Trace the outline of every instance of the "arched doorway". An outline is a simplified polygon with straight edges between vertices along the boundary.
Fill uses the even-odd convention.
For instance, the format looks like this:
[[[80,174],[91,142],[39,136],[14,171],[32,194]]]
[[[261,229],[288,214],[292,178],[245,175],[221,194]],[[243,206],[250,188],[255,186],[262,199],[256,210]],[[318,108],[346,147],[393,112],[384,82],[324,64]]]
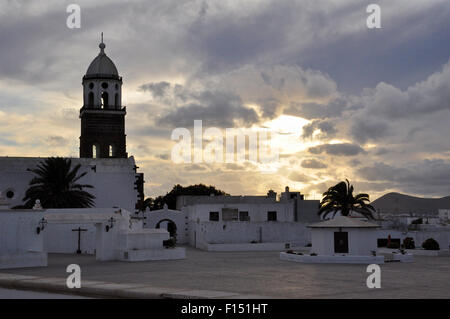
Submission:
[[[176,223],[169,219],[162,219],[156,224],[155,228],[159,229],[162,223],[167,222],[167,231],[169,232],[170,236],[176,239],[177,233],[177,228]]]

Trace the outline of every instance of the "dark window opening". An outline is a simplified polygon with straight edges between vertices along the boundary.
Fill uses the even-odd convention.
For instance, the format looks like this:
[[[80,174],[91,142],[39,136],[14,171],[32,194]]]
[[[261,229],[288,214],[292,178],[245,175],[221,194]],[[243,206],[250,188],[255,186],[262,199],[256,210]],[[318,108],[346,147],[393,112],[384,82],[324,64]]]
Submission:
[[[93,92],[89,92],[88,97],[88,106],[93,106],[94,104],[94,94]]]
[[[277,221],[277,212],[275,211],[268,211],[267,216],[267,220],[270,221]]]
[[[212,221],[219,221],[219,212],[210,212],[209,215],[209,220]]]
[[[9,199],[13,198],[15,194],[14,193],[12,190],[10,190],[6,192],[6,197]]]
[[[250,221],[250,219],[248,211],[240,211],[239,214],[239,220],[242,221]]]
[[[238,209],[228,208],[223,208],[222,211],[222,220],[225,221],[238,221],[239,218],[238,213]]]
[[[115,97],[115,107],[118,108],[119,106],[119,96],[116,92]]]

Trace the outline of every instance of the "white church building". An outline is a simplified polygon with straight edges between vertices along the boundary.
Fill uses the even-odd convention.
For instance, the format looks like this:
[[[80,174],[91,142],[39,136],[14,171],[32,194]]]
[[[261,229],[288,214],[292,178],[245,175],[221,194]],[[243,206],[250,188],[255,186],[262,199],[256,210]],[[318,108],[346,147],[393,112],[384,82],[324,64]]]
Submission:
[[[102,40],[99,53],[90,64],[82,80],[83,90],[83,105],[80,110],[81,127],[80,144],[80,158],[71,158],[72,166],[81,164],[80,173],[88,172],[79,182],[83,184],[88,184],[94,187],[88,191],[95,196],[95,208],[120,207],[132,212],[137,212],[137,202],[144,199],[143,186],[143,173],[138,173],[136,164],[133,156],[128,157],[126,150],[125,117],[126,113],[126,107],[122,105],[122,78],[113,62],[105,53],[105,45]],[[46,159],[39,157],[0,157],[0,192],[5,195],[9,208],[23,205],[22,200],[30,182],[34,175],[30,170]]]

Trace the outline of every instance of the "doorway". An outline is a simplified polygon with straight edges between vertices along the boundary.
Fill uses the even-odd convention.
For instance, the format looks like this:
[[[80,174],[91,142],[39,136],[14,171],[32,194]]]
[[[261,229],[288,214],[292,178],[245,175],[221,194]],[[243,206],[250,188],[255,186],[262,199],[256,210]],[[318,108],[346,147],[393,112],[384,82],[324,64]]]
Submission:
[[[177,233],[177,228],[176,223],[169,219],[163,219],[156,224],[155,228],[159,229],[163,223],[164,224],[167,223],[167,231],[169,232],[170,236],[171,237],[176,239]]]
[[[349,252],[348,245],[348,232],[334,232],[334,247],[335,253],[347,253]]]

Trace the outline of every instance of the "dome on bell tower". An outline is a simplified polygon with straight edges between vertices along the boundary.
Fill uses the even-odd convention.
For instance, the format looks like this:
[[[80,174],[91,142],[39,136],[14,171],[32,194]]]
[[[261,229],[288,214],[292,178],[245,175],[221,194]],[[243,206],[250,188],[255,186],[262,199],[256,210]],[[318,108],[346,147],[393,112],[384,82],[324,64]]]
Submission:
[[[104,53],[105,45],[103,42],[103,34],[102,36],[102,41],[99,46],[100,52],[96,58],[91,62],[87,70],[86,74],[86,78],[118,78],[119,76],[117,69],[115,65],[111,59]]]

